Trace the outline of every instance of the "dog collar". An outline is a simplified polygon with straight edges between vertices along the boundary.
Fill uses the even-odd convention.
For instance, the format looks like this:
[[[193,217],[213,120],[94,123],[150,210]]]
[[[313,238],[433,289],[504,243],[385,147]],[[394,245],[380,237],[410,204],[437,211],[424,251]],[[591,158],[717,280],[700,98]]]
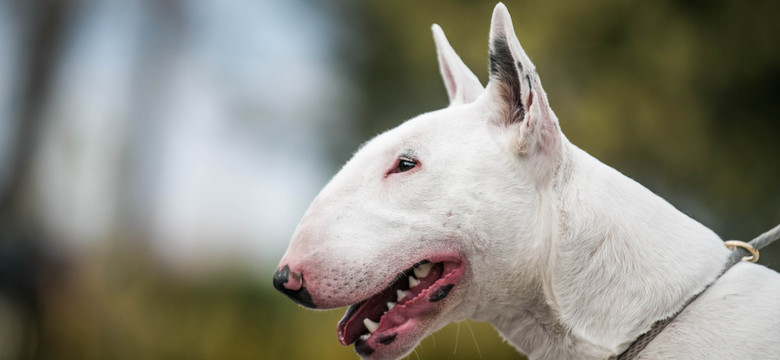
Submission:
[[[738,262],[743,261],[756,262],[759,257],[758,249],[763,247],[780,238],[780,224],[772,229],[760,235],[749,243],[733,240],[724,242],[724,245],[732,250],[732,252],[719,275],[702,290],[686,302],[682,308],[670,317],[655,322],[649,331],[641,335],[623,352],[617,356],[610,357],[610,360],[628,360],[636,358],[655,337],[659,334],[682,312],[701,295],[705,292],[725,273]]]

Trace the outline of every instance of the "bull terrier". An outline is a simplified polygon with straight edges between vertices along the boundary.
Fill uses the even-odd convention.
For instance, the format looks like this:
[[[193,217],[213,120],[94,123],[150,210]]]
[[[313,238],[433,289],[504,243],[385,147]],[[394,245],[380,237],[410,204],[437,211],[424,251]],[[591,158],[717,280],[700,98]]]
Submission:
[[[485,88],[454,51],[439,26],[432,27],[440,68],[450,103],[448,107],[413,118],[365,143],[322,190],[304,215],[273,278],[274,287],[307,308],[324,309],[350,306],[337,326],[338,340],[366,359],[397,359],[409,354],[422,339],[447,324],[469,318],[491,323],[509,343],[532,359],[607,359],[617,357],[657,321],[681,312],[637,357],[643,359],[767,359],[780,357],[780,275],[764,266],[741,262],[719,277],[730,252],[716,234],[649,190],[570,143],[562,132],[534,66],[517,40],[507,8],[501,2],[494,8],[489,38],[490,80]]]

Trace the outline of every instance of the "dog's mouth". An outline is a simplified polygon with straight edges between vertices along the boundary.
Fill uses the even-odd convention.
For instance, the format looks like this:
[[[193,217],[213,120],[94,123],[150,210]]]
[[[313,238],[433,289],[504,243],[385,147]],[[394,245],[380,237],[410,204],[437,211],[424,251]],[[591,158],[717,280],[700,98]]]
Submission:
[[[421,317],[428,315],[437,310],[456,285],[463,272],[462,262],[458,259],[447,259],[436,262],[426,259],[399,273],[388,287],[371,297],[349,307],[338,325],[338,340],[344,345],[355,343],[355,351],[362,356],[370,356],[378,347],[391,345],[403,333],[410,331],[419,323]]]

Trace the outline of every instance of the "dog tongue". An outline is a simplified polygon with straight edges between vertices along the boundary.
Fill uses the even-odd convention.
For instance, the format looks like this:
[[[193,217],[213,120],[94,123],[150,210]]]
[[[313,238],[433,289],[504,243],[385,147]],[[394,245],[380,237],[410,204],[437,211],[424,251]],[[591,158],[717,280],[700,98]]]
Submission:
[[[418,279],[419,283],[413,289],[408,289],[407,295],[401,300],[397,302],[398,291],[405,289],[408,280],[404,277],[396,281],[383,291],[371,297],[365,301],[351,306],[340,321],[337,328],[339,340],[343,345],[348,345],[356,341],[359,336],[367,332],[363,319],[369,319],[375,322],[381,322],[381,328],[387,329],[389,325],[393,327],[401,324],[410,317],[419,315],[418,311],[422,310],[415,306],[411,308],[403,306],[413,301],[417,295],[426,290],[442,277],[444,269],[440,263],[432,267],[429,274],[424,278]],[[388,302],[398,303],[392,310],[388,310]],[[383,316],[387,310],[387,316]]]
[[[348,345],[354,342],[359,336],[367,331],[362,320],[367,318],[378,323],[381,317],[387,309],[387,303],[396,299],[396,290],[400,288],[400,280],[380,293],[371,297],[363,303],[352,305],[338,324],[338,333],[339,341],[344,345]]]

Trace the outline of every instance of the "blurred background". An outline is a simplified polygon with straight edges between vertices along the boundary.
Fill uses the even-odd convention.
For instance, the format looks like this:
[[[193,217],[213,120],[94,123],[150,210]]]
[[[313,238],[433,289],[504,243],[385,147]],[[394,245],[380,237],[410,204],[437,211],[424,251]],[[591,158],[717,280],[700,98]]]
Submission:
[[[337,343],[336,323],[344,311],[307,312],[271,289],[271,276],[297,223],[313,197],[362,142],[416,114],[448,105],[439,74],[429,25],[439,23],[465,62],[486,84],[489,23],[494,1],[340,1],[286,0],[176,1],[7,0],[0,2],[0,359],[355,359],[358,355]],[[777,1],[530,1],[507,1],[519,38],[536,65],[568,139],[604,162],[633,177],[727,239],[748,240],[780,222],[780,50]],[[411,359],[521,359],[486,323],[453,324],[423,342]],[[762,252],[761,263],[780,270],[780,244]]]

